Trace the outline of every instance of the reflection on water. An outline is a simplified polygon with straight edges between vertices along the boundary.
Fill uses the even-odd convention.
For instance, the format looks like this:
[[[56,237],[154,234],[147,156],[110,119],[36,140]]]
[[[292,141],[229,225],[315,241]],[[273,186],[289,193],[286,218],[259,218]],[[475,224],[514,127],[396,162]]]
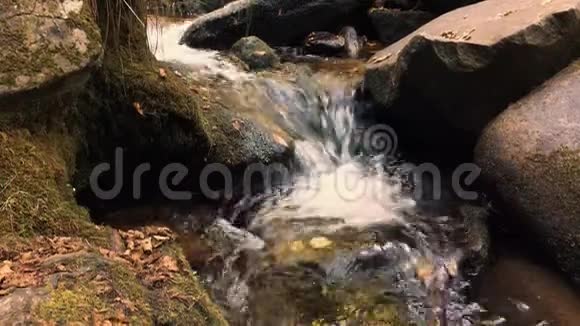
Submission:
[[[538,263],[530,260],[524,252],[515,248],[512,244],[502,244],[503,249],[496,261],[491,265],[478,282],[475,293],[479,301],[488,311],[489,318],[493,320],[505,320],[504,325],[517,326],[526,326],[533,325],[544,326],[548,325],[569,326],[580,324],[580,295],[565,281],[561,275]]]

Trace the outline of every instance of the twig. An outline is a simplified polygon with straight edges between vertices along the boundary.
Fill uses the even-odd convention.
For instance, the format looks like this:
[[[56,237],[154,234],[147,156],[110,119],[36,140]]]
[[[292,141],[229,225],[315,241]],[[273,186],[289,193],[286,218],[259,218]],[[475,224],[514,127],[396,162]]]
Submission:
[[[123,1],[125,4],[143,27],[146,27],[145,23],[143,22],[134,10],[126,0],[123,0]]]

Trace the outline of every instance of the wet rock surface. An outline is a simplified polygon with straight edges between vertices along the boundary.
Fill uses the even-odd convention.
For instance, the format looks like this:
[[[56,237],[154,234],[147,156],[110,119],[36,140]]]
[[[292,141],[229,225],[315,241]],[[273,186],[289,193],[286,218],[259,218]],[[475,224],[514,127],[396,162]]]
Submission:
[[[304,43],[304,49],[306,53],[318,55],[344,57],[352,59],[358,58],[362,48],[365,44],[367,38],[359,36],[354,28],[350,26],[347,26],[342,29],[338,35],[328,32],[313,32],[308,35]]]
[[[231,3],[220,9],[196,19],[184,35],[181,41],[191,47],[212,48],[228,48],[240,38],[246,35],[254,35],[273,45],[296,44],[305,38],[307,34],[313,31],[319,31],[330,30],[340,22],[359,11],[364,12],[370,5],[370,1],[348,0],[271,0],[261,1],[240,0]]]
[[[307,37],[304,43],[305,49],[308,53],[326,55],[335,55],[339,53],[344,50],[345,40],[343,36],[336,35],[329,32],[311,32]]]
[[[345,40],[345,49],[346,57],[353,59],[359,58],[359,54],[366,41],[366,37],[362,36],[359,36],[357,32],[354,27],[350,26],[346,26],[341,30],[340,34]]]
[[[443,144],[471,149],[483,127],[511,102],[519,98],[564,67],[580,54],[580,36],[579,2],[575,0],[534,1],[530,0],[506,1],[490,0],[459,9],[441,16],[396,43],[377,53],[368,61],[365,85],[377,102],[388,110],[385,114],[404,125],[422,129],[423,133],[407,135],[421,144],[428,144],[440,148]]]
[[[537,242],[578,285],[580,281],[580,253],[577,249],[580,244],[580,189],[578,183],[580,179],[580,135],[578,127],[580,123],[578,92],[580,88],[580,64],[576,62],[527,96],[509,107],[487,127],[479,140],[475,153],[476,162],[483,168],[483,175],[499,196],[505,208],[515,214],[514,222],[520,232],[529,235],[530,239]]]

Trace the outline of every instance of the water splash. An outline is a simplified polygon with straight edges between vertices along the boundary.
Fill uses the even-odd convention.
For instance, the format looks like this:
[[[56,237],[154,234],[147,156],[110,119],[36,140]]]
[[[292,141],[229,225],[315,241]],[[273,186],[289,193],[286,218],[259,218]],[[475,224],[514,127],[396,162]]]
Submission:
[[[415,206],[413,200],[402,195],[400,179],[386,174],[381,158],[374,163],[362,154],[360,131],[364,134],[364,127],[357,122],[356,113],[360,108],[355,100],[355,92],[349,84],[336,80],[332,83],[328,83],[328,75],[317,77],[324,81],[325,88],[316,95],[313,100],[303,102],[307,107],[294,108],[296,120],[290,122],[294,129],[300,130],[303,140],[296,141],[296,157],[304,169],[296,176],[287,196],[275,199],[275,203],[266,203],[253,222],[254,226],[267,223],[280,218],[295,219],[339,219],[344,222],[334,227],[354,226],[361,227],[377,224],[393,224],[405,222],[398,211]],[[287,96],[278,96],[280,100]]]
[[[198,49],[192,49],[185,45],[180,45],[179,40],[192,21],[190,20],[179,20],[173,21],[169,19],[160,17],[153,17],[148,20],[147,29],[148,40],[150,49],[157,59],[162,61],[185,64],[193,68],[201,74],[210,75],[218,75],[226,78],[230,80],[235,80],[248,78],[249,74],[240,69],[240,68],[222,57],[218,51],[214,51]]]

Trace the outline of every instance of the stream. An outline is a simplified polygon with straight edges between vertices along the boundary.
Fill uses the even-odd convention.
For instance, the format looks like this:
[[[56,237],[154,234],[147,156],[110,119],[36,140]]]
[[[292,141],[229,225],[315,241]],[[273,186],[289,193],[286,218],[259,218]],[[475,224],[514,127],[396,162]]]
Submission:
[[[442,200],[437,201],[413,192],[418,187],[434,188],[428,180],[414,178],[404,157],[399,152],[396,132],[388,126],[373,123],[368,104],[359,99],[350,76],[338,73],[345,63],[335,63],[335,68],[321,69],[312,76],[321,87],[311,89],[301,82],[292,83],[243,71],[216,52],[191,49],[176,43],[188,25],[187,21],[166,21],[159,18],[148,31],[151,49],[159,60],[185,65],[196,71],[196,78],[219,78],[227,80],[230,92],[242,94],[250,88],[255,96],[250,102],[241,95],[238,99],[249,105],[261,104],[261,108],[286,130],[296,135],[294,163],[287,178],[263,192],[242,197],[228,208],[218,210],[212,223],[197,234],[211,253],[198,271],[233,325],[572,325],[566,321],[577,320],[578,296],[559,278],[526,260],[525,255],[503,254],[509,250],[500,249],[499,259],[490,265],[490,238],[487,225],[489,212],[485,203],[461,201],[451,194],[452,190],[443,183]],[[522,292],[525,285],[518,273],[537,285]],[[177,219],[193,219],[195,214],[181,214]]]

